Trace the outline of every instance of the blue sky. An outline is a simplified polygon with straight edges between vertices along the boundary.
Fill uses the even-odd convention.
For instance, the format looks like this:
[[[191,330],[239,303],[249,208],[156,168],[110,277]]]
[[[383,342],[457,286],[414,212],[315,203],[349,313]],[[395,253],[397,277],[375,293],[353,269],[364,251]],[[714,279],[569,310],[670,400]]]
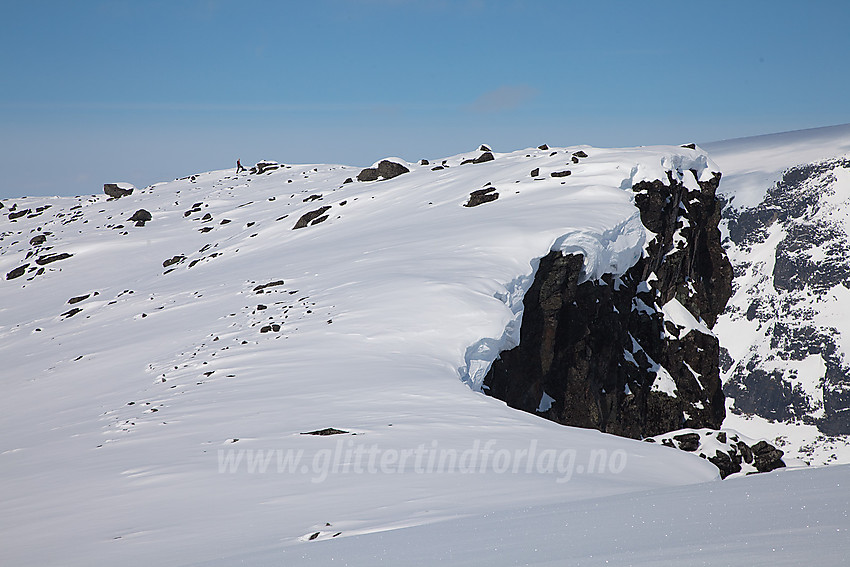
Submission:
[[[91,1],[0,0],[0,198],[28,195],[67,195],[100,193],[104,182],[125,181],[141,186],[190,174],[268,159],[291,163],[339,163],[367,166],[383,157],[436,158],[474,149],[483,142],[503,152],[538,144],[617,146],[707,141],[850,122],[850,1],[677,1],[367,0],[255,1],[249,0]]]

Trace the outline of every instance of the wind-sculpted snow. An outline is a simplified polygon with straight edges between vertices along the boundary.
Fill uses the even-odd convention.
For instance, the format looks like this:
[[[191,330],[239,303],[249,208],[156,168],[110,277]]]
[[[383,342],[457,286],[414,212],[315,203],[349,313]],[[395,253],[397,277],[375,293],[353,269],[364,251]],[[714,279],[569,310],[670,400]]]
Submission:
[[[540,258],[566,247],[586,254],[587,277],[626,271],[641,255],[648,235],[638,226],[631,184],[640,172],[657,170],[666,159],[703,175],[710,165],[702,151],[672,147],[615,150],[575,147],[494,152],[488,162],[481,150],[425,163],[402,163],[408,171],[390,179],[355,181],[361,169],[338,165],[287,165],[266,161],[239,175],[230,170],[197,174],[120,196],[4,200],[0,209],[0,500],[2,504],[0,563],[5,565],[186,564],[229,555],[233,550],[283,548],[512,507],[530,506],[715,479],[718,471],[699,458],[644,443],[561,426],[515,410],[470,388],[501,347],[516,341],[523,297]],[[468,207],[471,193],[492,186],[499,198]],[[129,220],[141,208],[151,214],[142,227]],[[300,435],[332,428],[347,433],[327,436]]]

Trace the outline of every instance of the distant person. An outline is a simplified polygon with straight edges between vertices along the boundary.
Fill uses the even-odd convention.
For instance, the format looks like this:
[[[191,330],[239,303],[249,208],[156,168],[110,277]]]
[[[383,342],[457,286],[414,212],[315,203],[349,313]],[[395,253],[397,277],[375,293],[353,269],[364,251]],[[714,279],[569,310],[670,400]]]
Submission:
[[[237,159],[237,165],[236,172],[237,174],[243,171],[247,171],[246,170],[241,164],[241,160],[239,159]]]

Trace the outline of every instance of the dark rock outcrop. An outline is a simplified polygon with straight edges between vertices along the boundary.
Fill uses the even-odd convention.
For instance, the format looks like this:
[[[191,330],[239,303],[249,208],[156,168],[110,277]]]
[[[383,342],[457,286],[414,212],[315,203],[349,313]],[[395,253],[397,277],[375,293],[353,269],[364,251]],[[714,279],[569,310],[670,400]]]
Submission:
[[[474,207],[489,202],[497,200],[499,195],[495,187],[490,186],[482,189],[471,192],[468,202],[464,204],[464,207]]]
[[[784,452],[764,440],[755,442],[745,438],[733,430],[718,431],[706,429],[681,431],[675,431],[662,435],[643,439],[648,442],[657,442],[676,449],[694,453],[715,465],[724,479],[730,475],[743,472],[749,474],[767,472],[787,466],[782,459]]]
[[[374,181],[381,178],[385,179],[390,179],[411,171],[402,164],[388,160],[381,160],[376,168],[364,168],[357,176],[357,180],[362,182],[369,181]]]
[[[461,165],[470,164],[470,163],[474,164],[478,164],[494,160],[495,158],[493,154],[489,151],[486,151],[478,157],[473,159],[462,160]]]
[[[6,280],[14,279],[20,277],[24,274],[26,270],[29,265],[30,264],[26,263],[10,271],[6,275]]]
[[[715,196],[721,175],[687,186],[680,179],[696,172],[668,172],[668,180],[637,183],[633,188],[642,223],[657,236],[645,246],[647,254],[621,277],[606,275],[598,281],[582,281],[583,257],[552,252],[541,259],[533,283],[525,296],[519,347],[502,352],[484,379],[484,392],[507,402],[510,406],[534,413],[563,424],[591,428],[637,439],[683,428],[719,428],[725,416],[724,399],[720,384],[718,340],[705,328],[713,326],[731,294],[732,269],[719,241],[720,205]],[[695,323],[689,328],[678,325],[662,312],[667,305],[688,310]]]
[[[306,227],[309,225],[321,223],[328,218],[325,212],[329,210],[332,206],[323,206],[321,208],[308,212],[301,216],[293,227],[293,230]]]
[[[758,415],[770,419],[801,422],[816,425],[825,435],[848,435],[850,431],[850,366],[841,338],[844,331],[838,323],[829,324],[838,297],[850,287],[850,232],[845,225],[846,205],[834,197],[841,194],[841,179],[850,166],[850,159],[843,157],[793,167],[784,172],[781,179],[767,190],[762,202],[755,206],[736,208],[734,198],[723,209],[729,237],[726,243],[742,283],[736,287],[736,297],[726,314],[731,324],[758,328],[751,348],[733,358],[728,353],[724,391],[733,400],[732,412]]]
[[[68,253],[56,253],[54,254],[48,254],[40,256],[36,260],[36,264],[42,266],[58,261],[66,259],[72,257],[72,254]]]
[[[134,192],[132,188],[121,188],[118,184],[112,183],[104,184],[103,189],[104,193],[110,197],[117,199],[121,197],[130,195]]]
[[[259,162],[251,168],[250,173],[258,175],[273,171],[282,167],[279,163],[272,161],[268,160],[264,160]]]
[[[150,212],[144,209],[138,209],[127,221],[135,222],[135,226],[140,227],[145,226],[145,223],[152,220],[152,216]]]

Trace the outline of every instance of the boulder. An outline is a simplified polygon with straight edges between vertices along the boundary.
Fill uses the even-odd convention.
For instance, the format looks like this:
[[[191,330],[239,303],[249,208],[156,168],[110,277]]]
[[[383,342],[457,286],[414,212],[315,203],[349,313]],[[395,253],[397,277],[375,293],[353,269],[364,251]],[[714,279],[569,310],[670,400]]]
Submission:
[[[466,207],[474,207],[489,202],[494,201],[499,198],[499,193],[497,192],[495,187],[488,187],[480,190],[473,191],[470,195],[469,201],[463,205]]]
[[[132,194],[135,188],[133,185],[126,183],[106,183],[103,187],[103,192],[110,197],[116,199]]]
[[[364,168],[357,176],[358,181],[374,181],[380,178],[387,180],[409,172],[408,168],[400,163],[388,160],[383,160],[374,168]]]
[[[251,168],[250,172],[257,175],[272,171],[277,169],[281,167],[281,164],[273,161],[268,160],[264,160],[259,162]]]
[[[306,227],[311,224],[316,224],[325,220],[326,220],[327,216],[323,216],[332,206],[322,206],[324,207],[308,212],[301,216],[293,227],[293,230]]]
[[[139,209],[127,220],[135,222],[135,226],[140,227],[145,226],[145,222],[152,220],[152,216],[150,212],[144,209]]]
[[[684,434],[676,435],[672,438],[678,443],[678,448],[687,452],[692,452],[697,450],[700,445],[700,436],[696,433],[686,433]]]
[[[479,158],[465,160],[461,162],[461,165],[469,164],[470,163],[474,164],[478,164],[494,160],[495,159],[492,153],[487,151],[478,157]]]
[[[27,263],[12,270],[6,274],[6,279],[9,280],[17,278],[23,275],[30,264]]]

